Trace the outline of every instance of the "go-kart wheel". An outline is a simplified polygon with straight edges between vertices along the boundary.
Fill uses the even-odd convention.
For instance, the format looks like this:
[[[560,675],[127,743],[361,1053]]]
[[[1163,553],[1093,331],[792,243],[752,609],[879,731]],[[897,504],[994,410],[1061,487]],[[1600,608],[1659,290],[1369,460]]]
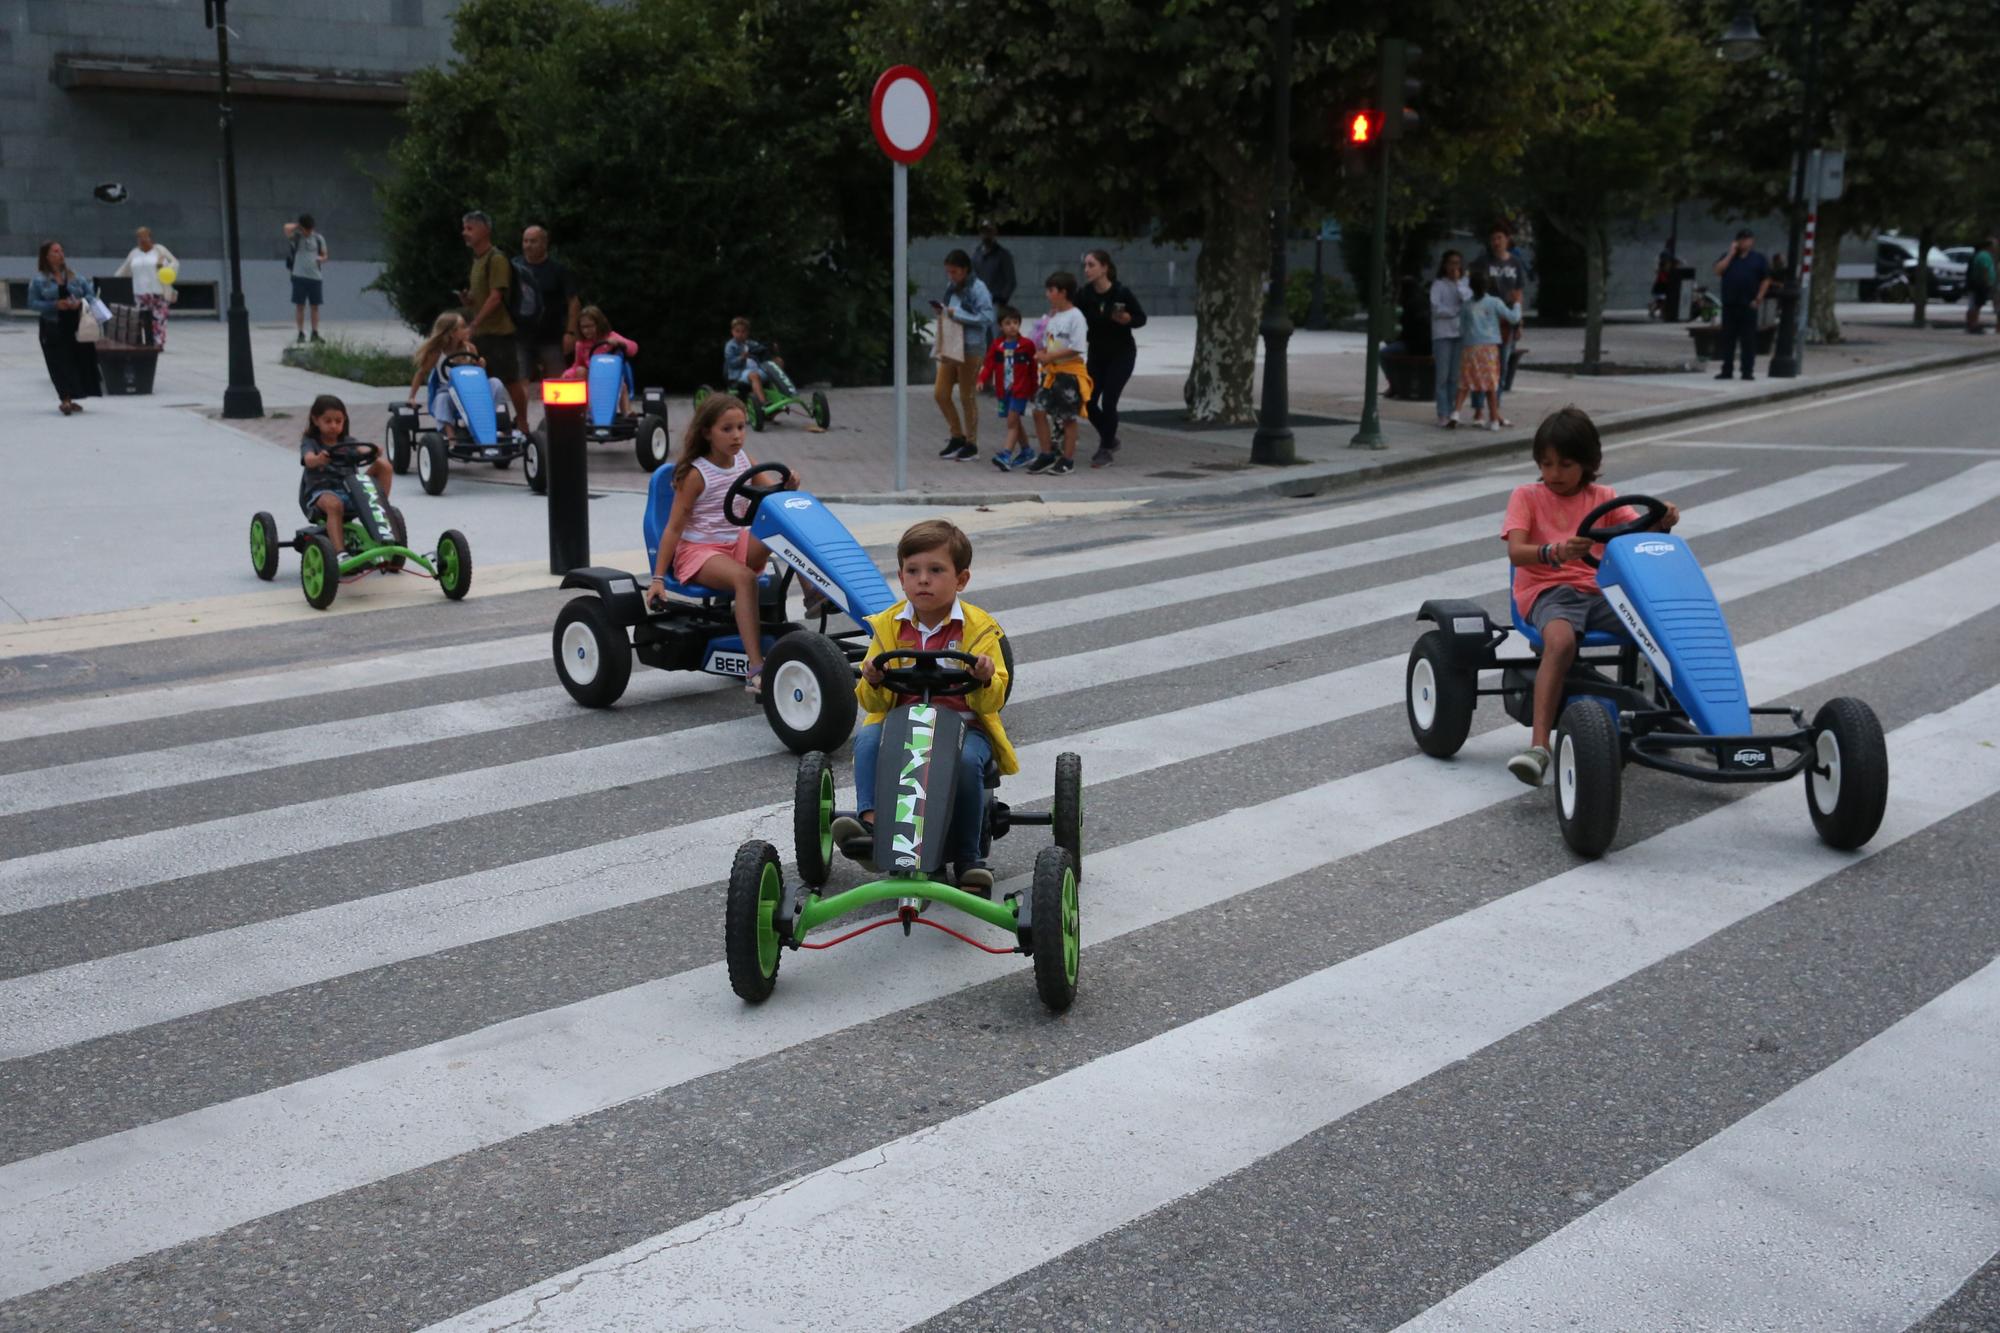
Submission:
[[[692,396],[692,406],[698,410],[702,404],[711,394],[713,390],[708,384],[702,384],[697,387]]]
[[[1825,703],[1814,717],[1815,751],[1808,764],[1805,778],[1808,807],[1815,828],[1824,843],[1841,850],[1853,850],[1866,844],[1877,832],[1885,812],[1889,778],[1886,744],[1879,720],[1868,705],[1851,697],[1839,697]]]
[[[333,603],[340,587],[339,558],[330,539],[322,533],[315,533],[307,539],[301,550],[300,573],[302,593],[314,609],[324,610]]]
[[[436,552],[436,572],[440,588],[448,599],[459,600],[465,597],[471,585],[473,568],[469,545],[463,534],[457,530],[447,530],[440,537]]]
[[[832,640],[811,631],[793,631],[779,640],[765,661],[762,673],[762,695],[767,721],[780,741],[795,753],[834,750],[850,736],[854,726],[856,707],[853,667]]]
[[[814,751],[801,756],[795,786],[794,809],[795,856],[800,876],[807,885],[818,888],[827,882],[834,848],[831,831],[835,788],[832,762],[826,752]]]
[[[1412,648],[1406,666],[1406,712],[1411,732],[1422,752],[1435,758],[1450,758],[1462,748],[1470,729],[1477,700],[1477,675],[1456,666],[1452,659],[1445,634],[1435,628],[1421,635]]]
[[[502,470],[508,469],[511,465],[513,460],[511,456],[503,456],[490,459],[491,464],[495,469]]]
[[[775,918],[784,892],[778,851],[768,842],[753,840],[741,844],[732,864],[727,891],[725,925],[725,954],[731,987],[741,999],[757,1004],[772,994],[781,960],[781,942]]]
[[[605,708],[616,702],[627,688],[632,670],[632,648],[624,628],[613,622],[602,599],[592,593],[574,598],[560,611],[553,630],[553,651],[558,675],[564,687],[578,703],[591,708]]]
[[[450,457],[446,443],[440,435],[431,431],[418,439],[417,464],[419,479],[425,492],[434,496],[444,493],[448,480]]]
[[[1083,877],[1082,826],[1082,810],[1083,788],[1081,755],[1064,752],[1057,757],[1052,818],[1052,829],[1056,845],[1067,852],[1078,881]]]
[[[1031,926],[1033,966],[1038,994],[1048,1009],[1059,1013],[1068,1010],[1075,997],[1080,957],[1080,917],[1077,874],[1061,846],[1044,847],[1035,860],[1031,888]]]
[[[528,434],[522,456],[523,474],[532,493],[545,494],[547,489],[546,456],[547,439],[545,427],[538,426]]]
[[[250,553],[254,572],[262,581],[274,580],[279,564],[279,543],[275,520],[269,512],[260,511],[254,515],[250,525],[249,536]]]
[[[1593,698],[1577,698],[1565,706],[1558,723],[1555,760],[1557,810],[1563,838],[1573,851],[1586,858],[1596,859],[1608,849],[1616,835],[1622,804],[1622,748],[1617,726],[1607,709]]]
[[[389,503],[386,507],[390,518],[395,545],[407,548],[409,544],[407,523],[401,509]],[[392,557],[385,562],[385,568],[394,571],[400,571],[407,565],[406,557],[398,555]]]
[[[754,432],[761,432],[765,430],[773,414],[767,409],[759,405],[752,399],[747,401],[745,405],[751,427]]]
[[[640,468],[649,475],[668,462],[671,450],[667,422],[661,417],[647,413],[638,419],[634,440],[635,451]]]
[[[830,406],[824,391],[815,391],[812,396],[811,403],[811,413],[813,421],[823,430],[830,426]]]
[[[403,413],[392,411],[389,419],[390,459],[393,472],[398,475],[407,474],[411,460],[411,439],[414,425]]]

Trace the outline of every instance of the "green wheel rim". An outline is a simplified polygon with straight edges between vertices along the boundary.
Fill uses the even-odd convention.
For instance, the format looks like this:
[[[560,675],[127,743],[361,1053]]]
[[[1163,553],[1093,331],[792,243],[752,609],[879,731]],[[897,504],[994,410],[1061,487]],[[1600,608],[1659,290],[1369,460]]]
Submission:
[[[708,396],[710,391],[706,388],[698,388],[693,397],[693,406],[699,408]]]
[[[822,865],[830,864],[834,849],[831,829],[834,807],[834,786],[832,770],[830,766],[822,770],[820,777],[818,806],[820,858]]]
[[[250,533],[250,547],[254,565],[260,570],[265,566],[268,554],[268,545],[262,523],[252,521]]]
[[[1065,866],[1061,898],[1063,960],[1066,980],[1072,986],[1076,984],[1080,950],[1080,927],[1077,883],[1073,869]]]
[[[760,974],[767,979],[774,976],[778,966],[780,941],[774,922],[782,892],[782,883],[778,866],[765,863],[760,877],[757,913],[757,952]]]
[[[301,560],[302,585],[308,597],[318,597],[323,590],[326,570],[322,548],[316,543],[306,547]]]
[[[458,546],[455,541],[444,543],[439,552],[440,580],[446,587],[454,588],[458,586],[461,566]]]

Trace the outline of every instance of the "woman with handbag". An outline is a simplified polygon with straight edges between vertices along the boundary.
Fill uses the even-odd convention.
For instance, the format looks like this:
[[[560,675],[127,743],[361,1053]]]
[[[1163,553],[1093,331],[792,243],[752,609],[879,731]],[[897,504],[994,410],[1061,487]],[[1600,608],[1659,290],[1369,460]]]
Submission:
[[[149,228],[139,227],[135,236],[136,243],[114,276],[131,278],[135,303],[146,311],[150,319],[154,344],[163,350],[170,307],[177,297],[170,282],[163,282],[160,275],[162,269],[169,270],[170,279],[179,268],[179,261],[166,247],[155,243]]]
[[[30,282],[29,303],[40,315],[40,340],[48,373],[60,399],[60,412],[66,416],[83,409],[76,399],[100,394],[95,348],[99,325],[91,307],[97,298],[92,283],[69,270],[61,244],[52,240],[39,247],[37,273]]]

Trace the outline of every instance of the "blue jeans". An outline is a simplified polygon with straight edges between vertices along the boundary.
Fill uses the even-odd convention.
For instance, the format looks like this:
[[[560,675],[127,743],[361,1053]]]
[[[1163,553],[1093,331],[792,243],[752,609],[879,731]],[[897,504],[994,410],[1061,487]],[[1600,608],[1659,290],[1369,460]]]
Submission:
[[[960,752],[953,815],[947,836],[948,859],[962,867],[980,860],[980,843],[983,830],[984,770],[992,756],[991,743],[983,732],[968,724]],[[858,811],[864,814],[873,810],[882,725],[877,723],[864,726],[854,737],[854,756]]]
[[[1454,410],[1459,376],[1459,359],[1460,339],[1433,337],[1432,342],[1434,365],[1435,400],[1438,418],[1449,418]]]

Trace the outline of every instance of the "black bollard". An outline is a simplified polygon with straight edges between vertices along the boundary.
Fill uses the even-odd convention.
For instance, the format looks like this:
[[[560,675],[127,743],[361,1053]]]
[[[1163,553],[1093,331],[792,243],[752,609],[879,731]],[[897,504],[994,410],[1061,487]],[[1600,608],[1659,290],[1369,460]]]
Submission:
[[[589,392],[584,380],[543,380],[546,451],[543,466],[547,473],[550,573],[559,575],[590,564],[587,475],[587,457],[584,438],[584,420]]]

